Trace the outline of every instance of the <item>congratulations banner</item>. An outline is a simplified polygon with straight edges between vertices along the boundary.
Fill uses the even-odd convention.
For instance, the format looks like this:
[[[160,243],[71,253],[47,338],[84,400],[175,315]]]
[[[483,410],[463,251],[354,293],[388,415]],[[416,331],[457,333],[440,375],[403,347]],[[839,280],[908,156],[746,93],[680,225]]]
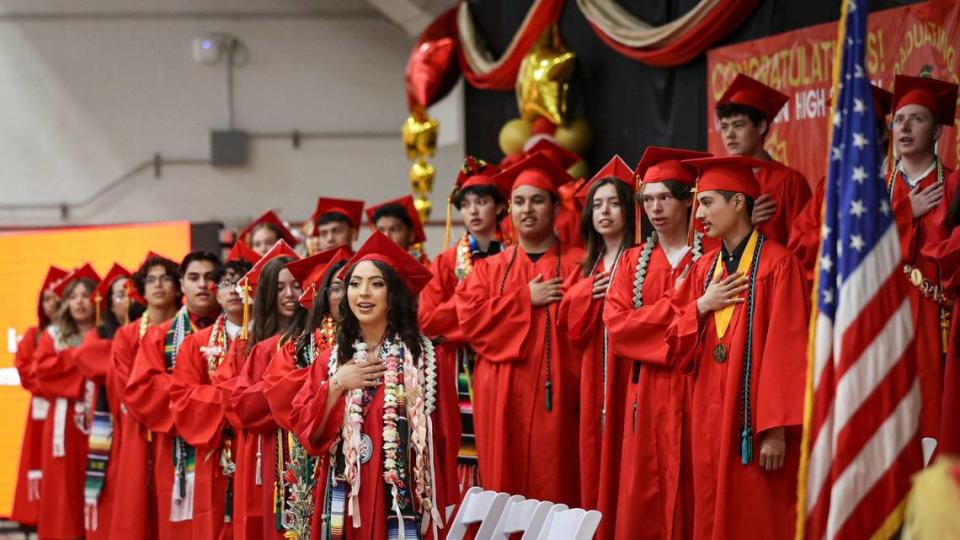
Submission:
[[[716,102],[736,75],[744,73],[788,95],[790,99],[775,120],[766,138],[765,148],[775,159],[801,171],[813,186],[824,174],[828,141],[827,121],[837,23],[827,23],[748,42],[708,51],[708,151],[718,155],[725,154],[715,114]],[[869,77],[873,83],[891,91],[895,75],[926,76],[959,83],[957,56],[960,45],[960,2],[949,0],[933,0],[928,2],[877,12],[870,15],[866,62]],[[960,163],[960,129],[945,128],[940,139],[938,152],[949,167]]]

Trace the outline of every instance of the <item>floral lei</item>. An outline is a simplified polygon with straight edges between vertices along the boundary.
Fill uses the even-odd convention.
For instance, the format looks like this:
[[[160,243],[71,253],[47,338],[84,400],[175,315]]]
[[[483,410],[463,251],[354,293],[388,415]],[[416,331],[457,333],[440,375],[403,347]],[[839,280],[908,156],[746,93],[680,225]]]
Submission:
[[[641,255],[636,268],[634,282],[633,308],[638,309],[643,306],[642,290],[653,249],[656,247],[658,236],[655,230],[647,239],[641,252]],[[694,239],[692,249],[692,259],[695,263],[703,254],[703,250],[702,233],[697,230],[694,234]]]
[[[432,433],[428,417],[436,410],[436,361],[434,348],[429,339],[421,338],[423,349],[421,367],[417,367],[411,354],[403,346],[399,336],[385,341],[379,353],[387,368],[384,377],[383,438],[383,480],[391,487],[392,509],[402,521],[401,511],[410,496],[407,456],[411,454],[408,448],[401,448],[400,422],[409,423],[409,444],[413,451],[414,500],[419,506],[423,515],[422,526],[426,532],[432,517],[437,524],[441,523],[439,513],[434,504],[432,460],[429,449],[432,443]],[[345,464],[344,477],[351,487],[347,507],[355,528],[361,526],[359,506],[361,436],[363,420],[363,389],[355,389],[345,393],[346,412],[341,433],[341,441]],[[363,362],[368,356],[366,344],[359,340],[354,345],[353,362]],[[329,370],[332,376],[337,367],[337,348],[331,350]],[[332,445],[330,453],[336,453],[336,445]]]
[[[325,344],[327,348],[332,348],[336,342],[336,322],[332,316],[328,314],[322,320],[320,328],[318,328],[318,333],[319,341]]]
[[[465,279],[469,275],[473,268],[472,257],[470,243],[470,237],[469,233],[465,233],[458,242],[456,246],[456,252],[455,275],[458,281]]]
[[[200,348],[207,362],[208,372],[212,375],[219,365],[226,354],[227,350],[225,326],[225,318],[222,313],[214,323],[207,345]]]

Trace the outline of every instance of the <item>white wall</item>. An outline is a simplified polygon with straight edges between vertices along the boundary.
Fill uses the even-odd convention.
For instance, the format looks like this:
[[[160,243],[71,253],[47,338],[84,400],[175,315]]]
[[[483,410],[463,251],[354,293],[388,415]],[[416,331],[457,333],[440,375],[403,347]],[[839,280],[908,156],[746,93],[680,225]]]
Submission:
[[[363,2],[347,0],[85,0],[0,0],[0,225],[17,226],[148,221],[176,219],[217,220],[237,226],[269,207],[278,207],[285,218],[299,220],[310,214],[318,194],[379,200],[408,193],[408,167],[398,129],[406,114],[402,73],[412,40]],[[194,64],[190,52],[191,39],[210,31],[228,32],[240,38],[249,50],[250,62],[235,73],[236,126],[250,132],[367,132],[381,135],[366,138],[306,140],[297,151],[288,140],[253,140],[247,168],[217,169],[207,165],[165,167],[158,181],[149,169],[63,221],[57,210],[11,210],[1,205],[81,201],[156,152],[167,158],[208,158],[209,129],[226,127],[225,67]],[[458,94],[440,108],[445,144],[434,161],[438,171],[433,220],[443,220],[444,201],[462,157]],[[435,253],[443,230],[432,230],[431,253]]]

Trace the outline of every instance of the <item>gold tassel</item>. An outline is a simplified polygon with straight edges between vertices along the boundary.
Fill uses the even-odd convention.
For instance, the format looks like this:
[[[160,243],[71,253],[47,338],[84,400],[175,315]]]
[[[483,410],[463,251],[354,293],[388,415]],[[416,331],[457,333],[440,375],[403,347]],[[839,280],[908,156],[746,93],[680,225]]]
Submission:
[[[447,200],[446,211],[445,225],[444,242],[444,250],[448,249],[450,244],[451,231],[452,227],[452,202],[449,196]]]
[[[101,323],[101,311],[102,297],[97,292],[94,299],[95,307],[95,326],[99,327]]]
[[[249,289],[248,280],[244,279],[241,286],[243,307],[242,321],[242,325],[239,338],[247,341],[248,337],[249,317]]]

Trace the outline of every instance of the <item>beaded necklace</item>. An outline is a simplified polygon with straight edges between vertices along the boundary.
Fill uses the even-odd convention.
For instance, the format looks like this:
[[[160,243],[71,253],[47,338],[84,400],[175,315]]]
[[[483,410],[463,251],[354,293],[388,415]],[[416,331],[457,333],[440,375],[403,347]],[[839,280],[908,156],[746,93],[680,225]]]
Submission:
[[[894,189],[897,177],[900,173],[900,166],[901,160],[897,160],[889,178],[887,182],[888,195],[890,202],[893,202]],[[935,162],[936,173],[937,175],[935,184],[942,184],[944,181],[944,171],[942,161],[936,154],[934,158]]]
[[[552,389],[551,356],[551,337],[552,329],[550,307],[549,305],[545,306],[546,313],[545,322],[545,361],[546,365],[545,386],[545,407],[547,412],[552,412]],[[507,278],[515,262],[519,249],[519,244],[514,246],[513,252],[505,270],[499,288],[499,295],[503,294]],[[553,276],[548,276],[547,279],[551,279],[554,277],[560,277],[561,267],[561,257],[562,253],[559,240],[554,238],[557,253]]]

